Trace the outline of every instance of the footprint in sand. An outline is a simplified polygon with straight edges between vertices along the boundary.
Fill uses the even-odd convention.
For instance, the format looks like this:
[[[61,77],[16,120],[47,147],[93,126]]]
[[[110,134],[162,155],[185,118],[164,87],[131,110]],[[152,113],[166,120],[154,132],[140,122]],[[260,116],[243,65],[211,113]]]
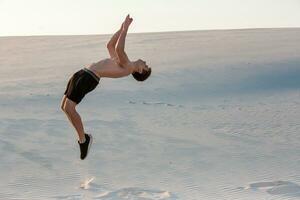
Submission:
[[[260,182],[249,184],[249,186],[241,189],[256,190],[264,191],[272,195],[278,195],[296,197],[300,197],[300,185],[297,184],[289,181],[275,181],[271,182]]]
[[[91,178],[86,180],[80,184],[80,188],[85,189],[89,189],[90,187],[90,183],[96,178],[93,177]]]
[[[132,101],[128,101],[129,104],[138,104],[147,105],[160,106],[164,106],[175,107],[179,107],[181,108],[185,106],[182,105],[177,105],[169,103],[159,102],[149,102],[145,101],[139,102]]]
[[[119,190],[108,192],[106,192],[95,197],[95,199],[108,200],[116,199],[119,200],[176,200],[176,198],[171,194],[167,191],[154,190],[150,190],[138,188],[124,188]]]
[[[113,191],[110,191],[106,190],[102,187],[101,186],[94,183],[95,177],[91,177],[93,178],[88,179],[81,183],[80,188],[86,190],[91,191],[95,194],[96,193],[97,195],[94,195],[93,199],[110,200],[176,200],[175,195],[174,195],[167,191],[145,189],[133,187],[129,188],[125,188]]]

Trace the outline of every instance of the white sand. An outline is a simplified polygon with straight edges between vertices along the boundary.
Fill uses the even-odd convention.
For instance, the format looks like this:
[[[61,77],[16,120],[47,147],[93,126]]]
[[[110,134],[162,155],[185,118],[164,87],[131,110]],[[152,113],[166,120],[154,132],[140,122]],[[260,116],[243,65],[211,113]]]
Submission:
[[[77,70],[90,63],[106,57],[105,43],[109,36],[8,37],[0,38],[0,152],[1,156],[0,169],[0,199],[56,199],[151,200],[235,200],[267,200],[300,199],[300,53],[300,29],[264,29],[258,30],[211,31],[149,34],[130,34],[126,45],[129,56],[133,58],[144,58],[153,69],[153,76],[146,83],[137,83],[131,77],[120,79],[102,79],[100,85],[94,92],[87,96],[79,107],[88,133],[92,133],[96,140],[86,161],[79,160],[79,150],[76,143],[74,130],[58,107],[69,77]]]

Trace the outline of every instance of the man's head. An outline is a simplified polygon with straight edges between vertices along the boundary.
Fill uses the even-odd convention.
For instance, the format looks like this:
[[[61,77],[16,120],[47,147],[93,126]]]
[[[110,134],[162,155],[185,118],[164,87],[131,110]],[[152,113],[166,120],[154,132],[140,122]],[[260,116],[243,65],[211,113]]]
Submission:
[[[133,71],[132,75],[137,81],[145,81],[151,74],[151,68],[149,68],[145,61],[144,61],[140,59],[138,60],[133,62],[134,69],[134,73]]]

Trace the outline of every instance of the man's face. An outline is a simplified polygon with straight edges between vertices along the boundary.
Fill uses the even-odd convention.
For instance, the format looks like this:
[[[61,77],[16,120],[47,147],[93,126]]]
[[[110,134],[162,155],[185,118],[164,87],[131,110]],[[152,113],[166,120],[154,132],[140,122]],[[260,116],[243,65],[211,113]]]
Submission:
[[[142,69],[147,71],[148,70],[148,66],[145,61],[144,61],[140,59],[137,61],[138,67],[142,68]]]

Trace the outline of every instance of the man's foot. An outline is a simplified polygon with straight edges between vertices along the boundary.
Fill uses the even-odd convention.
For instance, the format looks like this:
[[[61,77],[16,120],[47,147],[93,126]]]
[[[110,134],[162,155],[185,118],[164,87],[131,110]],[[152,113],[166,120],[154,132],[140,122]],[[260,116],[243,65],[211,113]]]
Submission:
[[[91,148],[92,140],[92,135],[88,134],[85,134],[85,141],[84,143],[80,143],[78,140],[79,147],[80,145],[80,151],[81,153],[80,157],[82,160],[85,159],[89,151],[90,146]]]

